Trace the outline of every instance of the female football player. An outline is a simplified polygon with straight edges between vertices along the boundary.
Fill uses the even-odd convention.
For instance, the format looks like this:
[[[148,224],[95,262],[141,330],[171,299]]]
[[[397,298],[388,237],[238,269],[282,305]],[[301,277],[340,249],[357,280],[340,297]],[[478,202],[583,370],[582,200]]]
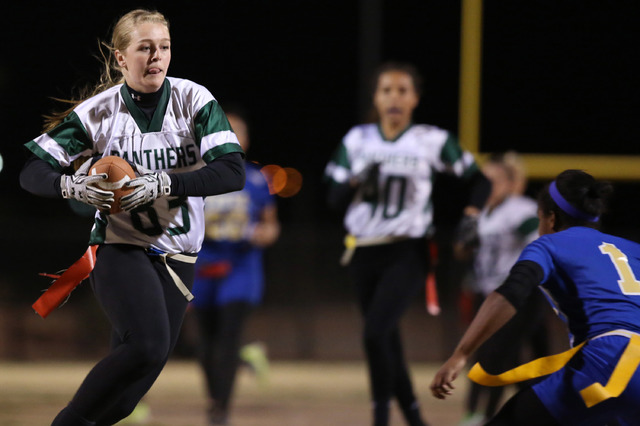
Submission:
[[[453,391],[453,382],[464,367],[471,354],[517,312],[539,286],[567,319],[573,349],[555,357],[546,357],[496,376],[489,375],[476,365],[469,374],[473,380],[486,385],[508,384],[531,378],[543,377],[540,381],[514,395],[488,424],[493,425],[573,425],[636,424],[640,414],[640,373],[637,368],[640,361],[640,280],[640,245],[622,238],[600,232],[597,228],[612,186],[594,179],[591,175],[579,170],[566,170],[541,192],[538,202],[539,230],[540,237],[525,248],[503,285],[489,295],[452,355],[435,375],[430,387],[434,397],[443,399]]]
[[[90,280],[95,296],[113,326],[112,351],[91,370],[70,402],[55,418],[53,425],[112,425],[128,415],[160,374],[176,342],[188,301],[194,276],[194,263],[204,236],[203,197],[238,190],[244,186],[243,152],[221,108],[207,89],[190,81],[166,76],[172,55],[169,24],[163,15],[155,11],[133,10],[120,18],[114,27],[101,81],[89,97],[74,103],[71,109],[48,118],[45,133],[25,145],[33,154],[21,173],[21,184],[26,190],[41,196],[74,199],[99,208],[109,207],[114,193],[97,189],[90,184],[106,176],[86,176],[91,160],[87,160],[74,174],[67,174],[74,161],[83,157],[121,156],[134,165],[138,177],[127,183],[134,191],[121,200],[122,212],[110,216],[98,211],[88,243],[98,249]]]
[[[196,276],[193,288],[195,298],[191,304],[198,326],[200,341],[199,360],[204,373],[209,398],[208,415],[210,425],[228,424],[233,389],[240,358],[239,352],[245,323],[253,308],[262,301],[264,278],[262,258],[264,249],[272,245],[279,238],[280,229],[275,198],[270,194],[268,185],[258,166],[251,162],[246,162],[246,184],[244,190],[205,199],[205,239],[196,264]],[[227,109],[227,117],[245,153],[249,147],[249,131],[247,121],[239,111]],[[256,374],[264,373],[257,369]]]
[[[389,63],[381,66],[374,78],[373,104],[378,117],[376,123],[355,126],[346,135],[326,168],[326,175],[330,182],[328,196],[330,205],[336,208],[349,204],[344,220],[348,233],[343,263],[348,263],[355,285],[364,321],[363,337],[371,387],[374,424],[378,426],[388,425],[391,399],[396,399],[408,425],[424,425],[404,358],[398,322],[425,282],[429,266],[427,238],[432,232],[433,207],[431,197],[435,172],[448,172],[460,178],[469,180],[472,190],[466,214],[477,214],[483,206],[490,189],[490,183],[479,171],[471,154],[462,150],[457,141],[449,132],[434,126],[413,123],[412,118],[419,101],[421,85],[420,77],[412,65]]]

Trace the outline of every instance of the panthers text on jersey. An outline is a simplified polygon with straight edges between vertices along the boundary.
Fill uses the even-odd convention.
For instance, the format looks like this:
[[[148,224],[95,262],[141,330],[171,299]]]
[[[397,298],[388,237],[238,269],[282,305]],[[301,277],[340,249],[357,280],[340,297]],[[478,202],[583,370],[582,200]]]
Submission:
[[[155,113],[149,121],[134,102],[124,85],[117,85],[81,103],[56,128],[26,144],[27,148],[58,170],[63,170],[82,157],[117,155],[151,170],[178,173],[196,170],[220,156],[232,152],[243,152],[218,102],[206,88],[188,80],[166,77],[163,92]],[[163,197],[155,200],[152,204],[136,210],[109,215],[97,212],[89,244],[112,243],[124,243],[153,248],[169,253],[195,253],[199,251],[204,235],[203,197]]]

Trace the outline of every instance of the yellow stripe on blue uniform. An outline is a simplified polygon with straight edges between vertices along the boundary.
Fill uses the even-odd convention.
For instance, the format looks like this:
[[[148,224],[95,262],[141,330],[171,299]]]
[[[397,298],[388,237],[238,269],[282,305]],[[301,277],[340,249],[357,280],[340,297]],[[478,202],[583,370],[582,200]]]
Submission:
[[[584,342],[579,345],[571,349],[561,353],[536,359],[530,362],[497,375],[493,375],[486,372],[478,362],[474,365],[467,376],[473,381],[484,386],[503,386],[551,374],[559,370],[566,365],[569,361],[582,347],[587,342]]]
[[[629,382],[640,364],[640,336],[633,334],[610,377],[608,383],[604,386],[599,383],[595,383],[580,391],[580,393],[587,407],[591,407],[607,399],[614,397],[618,397],[626,388]]]
[[[562,353],[540,358],[500,374],[494,375],[487,373],[478,362],[473,366],[468,375],[471,380],[481,385],[488,386],[502,386],[540,377],[554,373],[564,367],[586,342]],[[607,399],[621,396],[640,364],[640,335],[633,334],[612,373],[606,385],[597,382],[581,390],[580,393],[587,407],[591,407]]]

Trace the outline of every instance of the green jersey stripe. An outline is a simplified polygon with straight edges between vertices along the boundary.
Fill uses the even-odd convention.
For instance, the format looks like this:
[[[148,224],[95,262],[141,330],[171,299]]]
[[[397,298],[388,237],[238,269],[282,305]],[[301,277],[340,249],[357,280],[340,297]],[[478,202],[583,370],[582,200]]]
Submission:
[[[239,144],[235,143],[224,143],[208,150],[202,157],[205,162],[209,163],[213,161],[217,158],[221,156],[229,153],[238,152],[244,155],[243,151]]]
[[[57,171],[62,171],[63,167],[59,164],[57,160],[33,140],[24,145],[28,149],[34,154],[41,159],[47,162]]]
[[[95,218],[94,222],[94,226],[91,231],[88,244],[91,245],[101,244],[105,242],[106,238],[106,231],[108,223],[108,219],[105,217],[103,217],[104,213],[99,213]]]
[[[164,119],[169,102],[171,93],[171,85],[168,79],[165,79],[164,84],[164,89],[160,99],[157,107],[152,117],[149,128],[149,132],[161,132]]]
[[[518,233],[523,236],[527,236],[538,228],[539,220],[537,217],[530,217],[520,224],[520,225],[517,229]]]
[[[412,127],[413,123],[409,123],[409,125],[396,136],[392,139],[386,139],[386,136],[385,136],[380,123],[377,123],[377,129],[381,139],[382,140],[386,142],[395,142],[397,141]]]
[[[200,147],[201,141],[204,136],[218,132],[232,129],[222,109],[215,100],[212,100],[202,107],[194,119],[194,126],[196,137],[196,143],[198,147]]]
[[[157,132],[161,131],[164,118],[170,98],[171,88],[170,83],[166,78],[163,87],[163,92],[158,103],[158,105],[150,121],[146,116],[142,110],[137,106],[131,97],[124,83],[120,89],[120,93],[131,115],[142,133]]]
[[[333,155],[332,162],[349,170],[350,168],[350,164],[346,147],[342,142],[337,148]]]
[[[92,151],[93,145],[84,125],[76,113],[73,110],[59,125],[47,133],[47,135],[57,142],[71,157],[75,156],[87,150]]]
[[[462,158],[463,152],[461,147],[456,137],[449,135],[443,146],[440,154],[440,158],[444,163],[453,164]]]

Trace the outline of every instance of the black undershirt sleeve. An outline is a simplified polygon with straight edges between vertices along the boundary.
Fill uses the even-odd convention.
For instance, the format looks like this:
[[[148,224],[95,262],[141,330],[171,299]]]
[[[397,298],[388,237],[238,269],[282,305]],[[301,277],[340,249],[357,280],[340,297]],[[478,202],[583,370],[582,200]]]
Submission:
[[[350,185],[350,182],[340,183],[331,182],[329,185],[327,193],[327,203],[330,209],[336,212],[341,212],[345,210],[353,198],[357,188]]]
[[[518,261],[512,268],[506,280],[496,291],[506,298],[517,310],[523,307],[527,299],[536,288],[542,281],[544,277],[544,273],[540,265],[532,261]]]
[[[21,171],[20,176],[20,184],[23,189],[35,195],[50,198],[62,198],[60,185],[61,173],[57,171],[47,162],[32,154],[26,162]]]
[[[190,172],[169,174],[171,181],[171,196],[206,196],[215,195],[240,190],[244,187],[245,181],[245,173],[244,160],[241,153],[236,152],[223,155],[200,169]]]
[[[470,178],[470,197],[467,205],[476,207],[480,210],[482,210],[491,192],[491,183],[482,172],[478,169]]]

